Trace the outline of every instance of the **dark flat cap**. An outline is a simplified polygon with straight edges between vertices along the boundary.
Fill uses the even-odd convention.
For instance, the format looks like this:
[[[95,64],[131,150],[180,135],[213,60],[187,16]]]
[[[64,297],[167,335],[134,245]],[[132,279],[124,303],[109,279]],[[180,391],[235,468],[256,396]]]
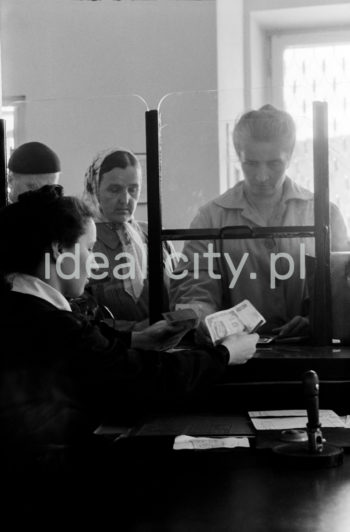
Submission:
[[[60,172],[61,168],[59,159],[55,152],[43,143],[37,142],[29,142],[23,144],[13,151],[8,162],[8,167],[12,172],[20,174],[43,174]]]

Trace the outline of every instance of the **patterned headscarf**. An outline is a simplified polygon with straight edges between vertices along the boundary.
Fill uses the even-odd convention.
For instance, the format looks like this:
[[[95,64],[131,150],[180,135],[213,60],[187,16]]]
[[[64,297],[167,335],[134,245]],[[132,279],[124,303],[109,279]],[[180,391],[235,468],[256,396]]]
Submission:
[[[123,247],[123,251],[131,255],[135,258],[135,278],[123,280],[124,288],[127,293],[137,302],[142,292],[146,275],[147,255],[147,248],[139,233],[132,225],[129,221],[119,224],[112,223],[110,226],[118,235]],[[83,200],[88,204],[92,211],[96,222],[100,222],[111,223],[106,218],[102,212],[99,197],[100,175],[101,167],[106,157],[118,151],[131,152],[124,148],[118,147],[100,151],[94,158],[85,174]]]

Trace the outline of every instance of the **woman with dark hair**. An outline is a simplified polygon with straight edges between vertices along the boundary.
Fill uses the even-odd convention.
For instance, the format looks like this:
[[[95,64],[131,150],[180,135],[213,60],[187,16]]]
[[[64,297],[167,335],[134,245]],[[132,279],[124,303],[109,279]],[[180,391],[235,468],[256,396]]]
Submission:
[[[305,254],[314,255],[314,240],[310,238],[262,238],[215,241],[192,241],[186,243],[183,252],[187,259],[179,264],[178,274],[185,269],[190,273],[185,278],[174,281],[171,288],[173,306],[179,303],[195,308],[202,319],[201,330],[205,332],[204,316],[235,305],[244,299],[248,299],[266,319],[265,332],[288,336],[309,335],[309,329],[305,277],[303,273]],[[295,124],[291,115],[270,105],[265,105],[259,109],[250,111],[241,116],[234,127],[233,141],[241,166],[244,179],[218,197],[202,207],[191,224],[191,228],[219,228],[227,226],[238,226],[261,227],[314,225],[314,195],[288,177],[287,172],[295,144],[296,132]],[[348,250],[346,225],[338,208],[332,203],[330,207],[331,227],[331,246],[334,251]],[[199,275],[194,276],[194,257],[207,253],[209,242],[213,247],[215,255],[214,268],[215,275],[210,275],[206,266],[201,266]]]
[[[119,389],[136,390],[147,395],[187,393],[218,378],[228,364],[244,363],[253,355],[258,335],[231,336],[224,340],[221,346],[198,350],[172,353],[151,350],[151,346],[173,347],[184,333],[180,328],[160,321],[141,332],[127,333],[118,332],[102,323],[89,321],[84,316],[73,313],[67,299],[81,295],[94,264],[93,253],[97,231],[90,210],[81,200],[63,196],[62,187],[55,185],[21,195],[18,202],[0,210],[1,283],[0,334],[2,344],[0,382],[0,429],[2,445],[25,444],[64,444],[78,442],[92,434],[93,430],[101,423],[106,399]],[[118,402],[115,407],[124,408],[123,403]]]
[[[90,282],[89,290],[99,305],[107,307],[118,321],[118,326],[127,326],[141,328],[147,324],[149,305],[149,299],[147,273],[147,223],[134,220],[135,211],[139,200],[142,182],[141,164],[133,153],[123,148],[114,148],[97,154],[86,173],[83,198],[92,209],[97,229],[97,239],[95,250],[100,269],[95,281]],[[173,263],[172,256],[173,248],[166,242],[163,251],[163,262],[166,267],[172,269]],[[168,302],[168,277],[164,275],[164,300]]]

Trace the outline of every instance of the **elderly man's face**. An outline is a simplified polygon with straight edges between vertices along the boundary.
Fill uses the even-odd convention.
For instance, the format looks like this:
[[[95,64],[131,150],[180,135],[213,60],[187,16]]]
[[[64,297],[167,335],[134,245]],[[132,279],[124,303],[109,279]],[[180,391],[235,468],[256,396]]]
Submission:
[[[28,174],[26,175],[14,174],[10,172],[8,177],[9,189],[9,199],[11,203],[18,201],[18,196],[23,193],[31,190],[35,190],[40,188],[46,185],[53,185],[58,183],[59,179],[59,173],[40,174]]]

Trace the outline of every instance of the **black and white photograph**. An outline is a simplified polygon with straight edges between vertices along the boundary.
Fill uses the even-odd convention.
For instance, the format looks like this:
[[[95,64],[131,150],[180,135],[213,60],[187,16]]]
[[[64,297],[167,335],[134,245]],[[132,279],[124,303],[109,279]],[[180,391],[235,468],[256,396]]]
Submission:
[[[109,527],[121,532],[350,532],[350,2],[346,0],[0,0],[0,464],[2,491],[0,506],[4,530],[80,530]]]

